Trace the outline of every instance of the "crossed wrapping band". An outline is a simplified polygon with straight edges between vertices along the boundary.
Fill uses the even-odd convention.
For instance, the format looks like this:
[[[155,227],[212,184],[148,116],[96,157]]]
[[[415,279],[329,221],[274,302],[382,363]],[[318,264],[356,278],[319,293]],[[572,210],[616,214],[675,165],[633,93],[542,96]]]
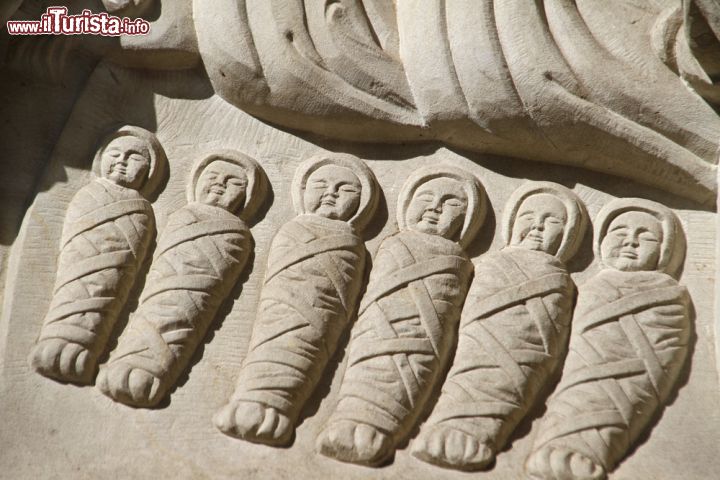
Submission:
[[[333,419],[346,419],[371,425],[388,433],[396,433],[404,423],[419,413],[419,408],[427,396],[448,353],[448,336],[452,334],[459,317],[459,306],[464,298],[468,280],[472,271],[472,264],[466,257],[453,254],[438,256],[414,254],[398,235],[386,240],[382,248],[387,248],[400,268],[386,275],[380,276],[370,286],[360,306],[359,332],[353,340],[344,381],[340,393],[341,399]],[[432,292],[426,280],[441,273],[458,276],[461,286],[456,294],[447,294],[441,299],[443,292]],[[393,323],[411,318],[418,318],[423,332],[421,337],[403,337]],[[401,301],[393,301],[395,293],[406,289],[414,306],[414,311],[406,310],[407,304]],[[343,407],[342,398],[353,398],[367,404],[369,409]],[[378,366],[369,364],[382,357],[391,362],[391,370],[378,371]],[[402,384],[402,394],[384,390],[382,385],[398,381]],[[441,303],[451,307],[441,315],[437,309]],[[374,332],[376,338],[368,338],[368,328]],[[381,305],[382,298],[389,300]],[[368,381],[375,376],[375,381]]]
[[[350,230],[333,233],[315,234],[302,224],[299,218],[284,225],[278,236],[298,243],[294,248],[271,252],[250,349],[243,366],[233,398],[239,401],[250,401],[274,408],[289,416],[297,414],[317,382],[353,312],[363,270],[365,250],[362,240]]]
[[[520,267],[509,253],[501,252],[485,260],[498,275],[505,275],[504,288],[488,295],[484,291],[471,292],[463,313],[456,361],[443,388],[443,393],[429,423],[437,423],[453,419],[491,417],[509,420],[509,416],[522,414],[531,403],[543,379],[539,377],[556,364],[559,351],[564,350],[569,311],[550,311],[543,301],[548,295],[557,293],[566,296],[569,305],[572,283],[568,274],[556,268],[538,278],[532,278]],[[527,311],[529,324],[523,331],[525,335],[530,335],[542,345],[542,350],[528,348],[528,340],[517,349],[518,339],[502,339],[503,322],[508,320],[497,316],[515,306],[523,306]],[[477,288],[483,288],[488,279],[476,279]],[[522,316],[513,322],[524,321]]]
[[[687,289],[669,280],[651,290],[640,290],[622,297],[617,288],[605,280],[596,278],[592,283],[592,293],[603,296],[607,301],[602,305],[578,310],[567,362],[567,371],[549,405],[546,423],[542,426],[535,445],[535,451],[548,443],[562,442],[581,452],[609,471],[618,462],[658,408],[665,400],[676,379],[687,352],[687,339],[689,327],[687,307]],[[604,330],[619,327],[628,349],[634,356],[609,361],[604,359],[618,349],[617,336],[610,337],[613,345],[602,343]],[[598,403],[605,403],[607,408],[599,408]],[[642,395],[632,393],[640,388]],[[650,341],[656,337],[655,345]]]
[[[201,220],[166,232],[160,238],[148,280],[140,299],[140,304],[117,348],[108,362],[108,367],[121,362],[134,368],[143,369],[158,378],[165,379],[169,372],[178,374],[190,358],[229,290],[233,286],[247,259],[250,240],[249,230],[239,218]],[[158,265],[164,262],[175,271],[174,275],[160,274]],[[175,251],[190,243],[192,247],[174,256]],[[186,265],[191,265],[194,273],[182,273]],[[189,205],[175,214],[186,213],[193,205]],[[232,240],[232,249],[228,248],[228,240]],[[187,252],[192,252],[192,257],[188,258]]]
[[[106,186],[97,181],[80,190],[101,202],[101,206],[65,224],[61,241],[60,265],[54,289],[53,300],[40,335],[40,341],[55,338],[79,344],[95,354],[104,348],[107,337],[126,298],[138,267],[145,255],[154,223],[152,208],[148,201],[140,197],[117,200],[106,190]],[[101,239],[113,245],[120,243],[121,247],[107,252],[107,244],[96,245],[87,234],[103,226],[114,237]],[[88,254],[83,259],[70,261],[63,258],[69,250]],[[84,290],[84,298],[79,298],[77,290]],[[101,281],[100,289],[92,286]],[[101,274],[105,277],[93,278],[95,274]],[[127,196],[136,192],[124,191]],[[74,207],[71,203],[69,215]]]

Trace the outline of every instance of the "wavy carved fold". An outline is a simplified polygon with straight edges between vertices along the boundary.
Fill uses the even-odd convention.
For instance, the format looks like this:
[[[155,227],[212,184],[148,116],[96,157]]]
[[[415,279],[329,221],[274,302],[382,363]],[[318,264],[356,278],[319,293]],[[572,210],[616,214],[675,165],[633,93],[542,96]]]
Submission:
[[[370,0],[219,0],[213,9],[204,8],[204,2],[194,1],[194,14],[201,55],[216,91],[225,99],[250,113],[285,126],[350,140],[391,142],[440,140],[469,150],[577,166],[633,179],[709,205],[714,201],[720,116],[657,57],[644,37],[625,31],[636,42],[647,42],[645,50],[615,48],[611,36],[616,29],[612,19],[587,3],[562,0],[448,0],[385,2]]]

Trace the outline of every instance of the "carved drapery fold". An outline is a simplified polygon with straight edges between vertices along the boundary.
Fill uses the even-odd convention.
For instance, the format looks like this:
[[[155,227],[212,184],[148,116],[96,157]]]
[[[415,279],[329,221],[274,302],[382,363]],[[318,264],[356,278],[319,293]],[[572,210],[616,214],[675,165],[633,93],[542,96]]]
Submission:
[[[715,111],[685,85],[648,47],[642,62],[635,62],[636,52],[616,48],[603,32],[615,30],[590,2],[505,0],[406,1],[383,4],[368,0],[301,1],[223,0],[216,5],[225,14],[218,16],[195,0],[194,13],[201,55],[216,91],[228,101],[253,114],[282,125],[350,140],[390,142],[435,140],[476,151],[578,166],[629,178],[710,205],[717,191],[716,169],[720,119]]]

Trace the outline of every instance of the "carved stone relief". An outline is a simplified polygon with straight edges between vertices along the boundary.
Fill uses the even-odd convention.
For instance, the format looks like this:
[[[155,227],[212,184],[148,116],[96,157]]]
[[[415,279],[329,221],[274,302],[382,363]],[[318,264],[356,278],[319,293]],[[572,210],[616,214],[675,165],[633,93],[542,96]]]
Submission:
[[[252,248],[252,237],[247,224],[264,201],[268,186],[262,169],[253,159],[236,152],[226,151],[210,155],[197,163],[191,174],[187,192],[188,205],[171,215],[159,240],[139,305],[106,365],[101,368],[97,381],[98,389],[115,400],[130,405],[144,407],[157,405],[185,368],[221,304],[237,281],[246,264]]]
[[[338,460],[368,465],[378,465],[387,459],[413,426],[448,359],[473,266],[464,250],[474,237],[482,223],[487,206],[484,190],[476,178],[463,170],[442,166],[417,170],[407,181],[399,197],[397,213],[399,232],[383,241],[378,251],[366,293],[361,302],[358,321],[354,327],[348,353],[349,358],[335,409],[317,441],[318,452]]]
[[[364,272],[366,252],[360,233],[371,219],[377,206],[379,193],[374,174],[360,159],[349,155],[324,155],[307,160],[297,168],[292,187],[293,201],[298,216],[283,226],[273,239],[249,351],[237,381],[237,387],[229,402],[214,418],[215,425],[224,433],[250,441],[275,445],[287,443],[290,439],[300,411],[321,377],[329,359],[335,352],[338,340],[354,314]]]
[[[608,0],[604,3],[555,0],[464,0],[380,2],[376,0],[316,2],[311,0],[216,0],[222,15],[194,0],[195,27],[199,50],[215,91],[230,103],[264,119],[291,128],[354,141],[401,142],[435,139],[463,149],[569,165],[622,175],[703,202],[714,202],[718,132],[720,121],[715,111],[693,91],[651,49],[646,32],[663,13],[665,1]],[[686,5],[696,4],[717,15],[717,6],[707,6],[714,0],[685,0]],[[618,15],[625,15],[634,21],[617,23]],[[296,100],[306,96],[314,97],[313,103]],[[702,77],[712,85],[713,79],[703,72]],[[693,52],[686,56],[695,63]]]
[[[139,127],[126,126],[109,136],[97,152],[95,164],[99,166],[100,176],[78,192],[69,205],[63,230],[52,302],[36,344],[28,357],[32,367],[40,374],[63,381],[79,383],[90,383],[96,372],[98,357],[103,353],[119,312],[123,307],[155,232],[155,222],[152,207],[145,197],[154,191],[166,167],[166,159],[162,148],[153,134]]]
[[[717,203],[720,129],[720,7],[717,0],[436,0],[336,0],[323,2],[303,0],[58,0],[76,14],[85,8],[149,21],[148,36],[10,36],[0,24],[0,90],[4,127],[0,129],[0,413],[0,478],[227,478],[460,479],[468,473],[489,480],[607,478],[611,480],[715,478],[720,470],[719,336],[716,272],[719,264]],[[49,2],[12,0],[0,9],[1,19],[37,20]]]
[[[652,35],[653,46],[659,58],[671,69],[677,73],[711,104],[720,105],[720,83],[717,76],[720,71],[720,17],[717,3],[713,0],[684,0],[676,2],[669,2],[653,26]]]
[[[674,386],[687,354],[690,331],[690,299],[686,288],[674,278],[685,254],[684,233],[676,215],[666,207],[648,200],[632,198],[612,201],[598,214],[595,224],[595,253],[601,260],[604,269],[581,287],[574,318],[570,346],[561,381],[548,405],[526,467],[530,477],[541,479],[574,478],[603,479],[627,453],[653,416],[657,414]]]
[[[505,445],[509,436],[535,402],[539,392],[565,354],[572,313],[574,286],[564,263],[576,253],[584,235],[588,220],[584,205],[574,193],[561,185],[541,182],[525,184],[513,194],[505,208],[503,228],[507,246],[500,251],[484,255],[475,269],[475,276],[463,310],[455,359],[432,414],[413,444],[412,453],[419,459],[444,467],[471,470],[486,468]]]

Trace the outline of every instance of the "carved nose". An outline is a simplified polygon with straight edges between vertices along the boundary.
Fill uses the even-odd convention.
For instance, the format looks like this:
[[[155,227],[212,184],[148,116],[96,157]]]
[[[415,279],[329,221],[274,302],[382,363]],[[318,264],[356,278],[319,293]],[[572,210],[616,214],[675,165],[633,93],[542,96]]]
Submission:
[[[630,246],[637,247],[639,244],[639,240],[637,237],[633,236],[629,236],[624,239],[623,244],[625,246]]]
[[[441,213],[442,211],[442,205],[440,201],[433,201],[428,207],[428,209],[437,213]]]

